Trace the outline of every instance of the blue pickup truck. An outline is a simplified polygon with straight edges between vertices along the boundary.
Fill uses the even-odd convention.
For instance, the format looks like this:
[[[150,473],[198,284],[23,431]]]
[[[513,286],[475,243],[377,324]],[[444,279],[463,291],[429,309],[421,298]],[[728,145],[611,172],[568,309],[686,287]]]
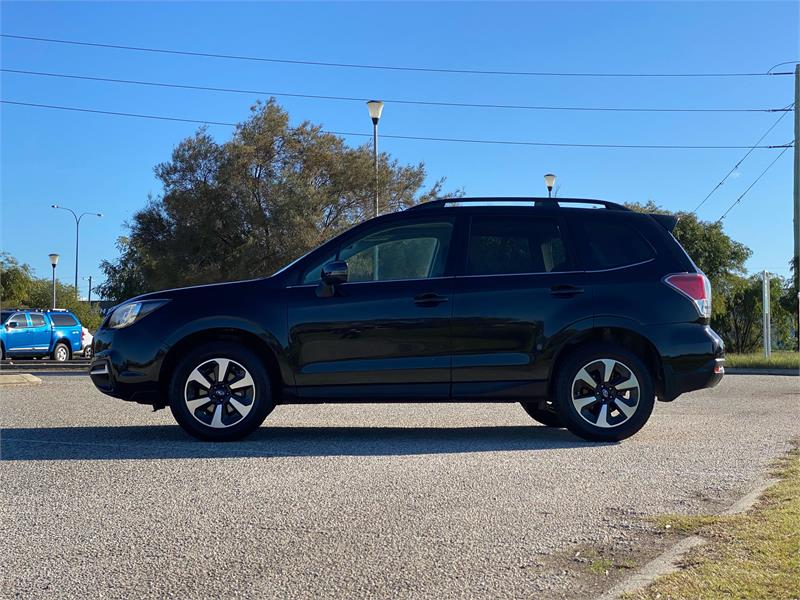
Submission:
[[[43,357],[48,356],[57,361],[65,361],[82,351],[82,325],[74,314],[66,310],[4,309],[0,313],[0,349],[3,358],[22,357]]]

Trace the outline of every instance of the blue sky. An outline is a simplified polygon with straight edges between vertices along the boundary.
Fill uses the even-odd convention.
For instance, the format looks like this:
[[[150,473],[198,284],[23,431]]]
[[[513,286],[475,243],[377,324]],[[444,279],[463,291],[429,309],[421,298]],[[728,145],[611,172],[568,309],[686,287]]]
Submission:
[[[800,58],[798,2],[454,3],[95,3],[2,3],[2,33],[198,51],[324,61],[498,70],[608,72],[764,72],[776,63]],[[680,107],[784,107],[794,99],[792,77],[619,79],[512,77],[346,69],[234,61],[49,44],[3,38],[0,42],[3,68],[200,85],[344,96],[519,104]],[[134,212],[160,191],[152,166],[169,159],[172,148],[196,129],[195,125],[93,115],[1,105],[2,248],[48,277],[50,251],[62,254],[59,278],[72,281],[74,266],[74,222],[68,213],[49,208],[53,202],[79,210],[104,212],[103,220],[85,218],[81,228],[80,275],[100,278],[99,261],[116,256],[115,241]],[[445,175],[450,189],[461,187],[470,195],[537,195],[543,193],[542,174],[556,172],[561,195],[656,202],[670,209],[693,209],[742,156],[744,150],[656,150],[547,148],[459,144],[385,139],[380,146],[403,163],[425,162],[431,181]],[[721,145],[752,145],[778,116],[770,113],[582,113],[386,105],[380,129],[387,134],[587,143]],[[9,100],[222,121],[243,120],[258,95],[163,89],[2,73],[0,96]],[[754,250],[747,268],[787,274],[792,248],[792,151],[787,152],[724,221],[728,233]],[[310,120],[335,131],[372,131],[363,103],[278,97],[295,122]],[[775,150],[756,150],[699,211],[700,218],[717,219],[775,157]],[[763,142],[782,145],[792,139],[792,115],[787,116]],[[212,126],[209,131],[221,141],[231,134],[229,127]]]

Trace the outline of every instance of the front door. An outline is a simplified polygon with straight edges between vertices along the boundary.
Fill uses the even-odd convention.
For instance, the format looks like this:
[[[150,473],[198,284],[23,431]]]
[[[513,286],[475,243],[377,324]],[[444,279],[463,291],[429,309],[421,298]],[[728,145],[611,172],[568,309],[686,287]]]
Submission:
[[[32,352],[27,318],[25,313],[20,312],[13,315],[5,322],[6,334],[6,351],[10,354],[14,353],[21,354],[26,354]]]
[[[319,266],[309,269],[301,284],[288,289],[288,318],[290,353],[300,398],[326,400],[361,398],[365,400],[445,399],[449,396],[450,376],[450,323],[452,307],[452,278],[445,276],[453,231],[453,221],[448,218],[420,219],[400,224],[383,224],[344,240],[332,258],[348,264],[348,282],[337,286],[333,297],[318,297]]]

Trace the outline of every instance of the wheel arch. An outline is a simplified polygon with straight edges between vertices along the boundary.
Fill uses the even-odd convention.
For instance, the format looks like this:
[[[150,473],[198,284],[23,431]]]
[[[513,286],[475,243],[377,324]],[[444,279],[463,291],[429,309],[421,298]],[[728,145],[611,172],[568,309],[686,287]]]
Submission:
[[[57,338],[53,344],[51,354],[53,353],[58,345],[61,344],[65,345],[67,347],[68,355],[68,359],[71,360],[73,356],[73,352],[71,340],[67,337],[64,336]]]
[[[572,351],[587,343],[605,343],[618,345],[640,356],[652,374],[657,397],[662,398],[664,390],[664,373],[662,359],[653,342],[640,332],[632,328],[619,325],[608,325],[588,328],[573,336],[559,348],[554,357],[551,373],[548,383],[548,395],[552,398],[559,368]]]
[[[176,366],[186,350],[208,342],[221,341],[228,341],[241,344],[257,354],[262,360],[274,389],[275,397],[279,397],[283,388],[289,383],[284,380],[275,350],[268,342],[258,335],[251,332],[233,327],[218,327],[189,333],[170,346],[161,363],[158,380],[162,393],[162,397],[166,397],[171,372]]]

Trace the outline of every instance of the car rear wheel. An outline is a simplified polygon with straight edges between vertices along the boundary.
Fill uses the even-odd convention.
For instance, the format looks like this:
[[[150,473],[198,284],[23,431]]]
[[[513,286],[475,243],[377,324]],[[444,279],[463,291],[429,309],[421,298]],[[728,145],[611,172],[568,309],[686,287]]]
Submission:
[[[561,428],[565,426],[558,413],[552,407],[544,408],[540,406],[538,402],[522,402],[521,405],[525,411],[531,418],[539,423],[548,427]]]
[[[568,429],[573,433],[587,440],[610,442],[617,441],[630,437],[643,427],[651,415],[655,399],[653,375],[640,358],[625,348],[604,344],[592,344],[576,351],[568,357],[559,369],[556,384],[556,403],[559,415]]]
[[[53,360],[60,362],[64,362],[70,359],[70,351],[67,345],[62,342],[58,342],[53,351],[52,356]]]
[[[91,359],[93,355],[93,350],[91,346],[87,346],[84,350],[83,354],[85,358]]]
[[[186,355],[173,372],[169,387],[169,400],[172,413],[179,425],[189,434],[199,439],[211,441],[228,441],[240,439],[257,429],[274,407],[274,403],[269,378],[263,363],[255,354],[245,347],[229,342],[212,342],[199,347]]]

